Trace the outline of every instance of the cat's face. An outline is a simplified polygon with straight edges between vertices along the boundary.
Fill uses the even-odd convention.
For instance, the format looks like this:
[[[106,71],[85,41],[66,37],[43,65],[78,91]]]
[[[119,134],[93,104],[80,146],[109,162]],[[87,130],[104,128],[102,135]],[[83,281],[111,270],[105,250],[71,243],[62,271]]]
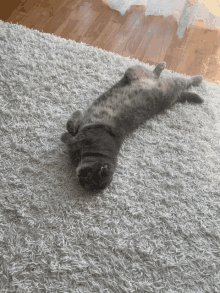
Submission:
[[[95,157],[90,159],[92,160],[85,162],[81,162],[77,168],[76,171],[77,176],[79,180],[80,185],[87,191],[92,192],[97,192],[101,191],[107,187],[111,182],[113,178],[113,166],[110,165],[112,164],[96,161]]]

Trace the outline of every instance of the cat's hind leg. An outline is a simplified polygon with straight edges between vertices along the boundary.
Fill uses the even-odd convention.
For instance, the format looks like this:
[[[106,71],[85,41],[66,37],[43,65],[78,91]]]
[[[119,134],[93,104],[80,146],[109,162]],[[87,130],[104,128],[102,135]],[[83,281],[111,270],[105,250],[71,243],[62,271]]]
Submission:
[[[83,117],[83,115],[81,111],[82,110],[78,110],[74,112],[68,120],[66,126],[67,131],[73,136],[75,136],[77,134],[80,123]]]
[[[187,101],[191,103],[194,103],[201,104],[205,101],[197,94],[192,92],[184,91],[184,93],[183,91],[178,99],[178,102],[183,103]]]
[[[155,77],[159,78],[161,73],[165,68],[166,66],[166,62],[162,62],[158,64],[153,71],[153,73],[157,76]]]
[[[201,85],[199,84],[201,84],[203,80],[203,76],[201,75],[195,75],[197,76],[192,76],[191,78],[187,80],[187,90],[190,86],[194,86],[197,87]]]
[[[171,78],[167,79],[158,83],[159,88],[161,87],[163,90],[165,94],[164,107],[165,108],[172,106],[174,103],[190,99],[190,95],[182,95],[183,92],[191,86],[199,86],[203,80],[203,76],[201,75],[197,75],[190,78],[181,78],[183,77]],[[191,101],[195,100],[193,97]],[[189,97],[189,99],[186,99],[186,97]]]

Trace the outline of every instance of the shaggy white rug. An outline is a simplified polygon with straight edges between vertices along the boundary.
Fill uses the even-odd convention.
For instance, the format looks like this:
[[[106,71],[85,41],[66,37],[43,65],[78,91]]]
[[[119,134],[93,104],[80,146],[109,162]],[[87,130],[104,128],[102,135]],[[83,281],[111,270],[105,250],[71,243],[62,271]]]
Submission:
[[[127,138],[121,150],[117,169],[111,186],[101,194],[92,197],[81,189],[70,165],[66,147],[60,140],[60,136],[65,130],[66,121],[74,110],[86,108],[91,102],[121,78],[127,67],[141,62],[69,40],[63,39],[20,26],[0,21],[0,126],[1,136],[0,153],[1,157],[0,216],[0,292],[170,292],[210,292],[220,292],[220,126],[220,86],[205,81],[199,89],[192,89],[205,99],[204,105],[178,104],[150,120]],[[172,74],[167,69],[162,74]]]

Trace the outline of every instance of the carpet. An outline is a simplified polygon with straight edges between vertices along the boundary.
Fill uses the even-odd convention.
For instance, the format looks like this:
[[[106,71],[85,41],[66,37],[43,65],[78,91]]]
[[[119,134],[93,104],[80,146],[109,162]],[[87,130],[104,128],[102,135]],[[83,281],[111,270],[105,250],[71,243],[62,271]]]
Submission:
[[[74,110],[87,108],[90,103],[122,77],[128,67],[142,62],[72,41],[67,40],[21,26],[0,21],[0,127],[1,135],[0,154],[1,158],[0,171],[0,292],[182,292],[220,292],[220,101],[220,86],[204,81],[200,88],[191,90],[201,95],[205,101],[203,105],[179,104],[151,119],[125,140],[120,153],[113,182],[102,194],[92,196],[81,189],[71,166],[66,147],[60,140],[67,120]],[[162,74],[182,76],[165,69]],[[154,67],[146,64],[149,69]]]

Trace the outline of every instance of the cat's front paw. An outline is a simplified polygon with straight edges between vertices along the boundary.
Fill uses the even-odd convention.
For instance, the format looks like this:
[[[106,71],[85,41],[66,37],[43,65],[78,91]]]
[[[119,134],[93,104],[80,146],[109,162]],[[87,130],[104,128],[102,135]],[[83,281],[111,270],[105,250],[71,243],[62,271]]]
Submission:
[[[76,135],[78,131],[79,125],[83,116],[82,112],[80,111],[82,110],[78,110],[76,111],[71,115],[70,119],[68,119],[66,126],[67,131],[73,136],[75,136]]]
[[[71,134],[73,136],[75,136],[78,130],[78,125],[75,125],[75,123],[71,118],[67,121],[66,128],[70,135]]]
[[[61,136],[61,140],[64,144],[65,143],[69,140],[68,139],[72,138],[71,134],[66,132],[67,133],[63,133]]]

